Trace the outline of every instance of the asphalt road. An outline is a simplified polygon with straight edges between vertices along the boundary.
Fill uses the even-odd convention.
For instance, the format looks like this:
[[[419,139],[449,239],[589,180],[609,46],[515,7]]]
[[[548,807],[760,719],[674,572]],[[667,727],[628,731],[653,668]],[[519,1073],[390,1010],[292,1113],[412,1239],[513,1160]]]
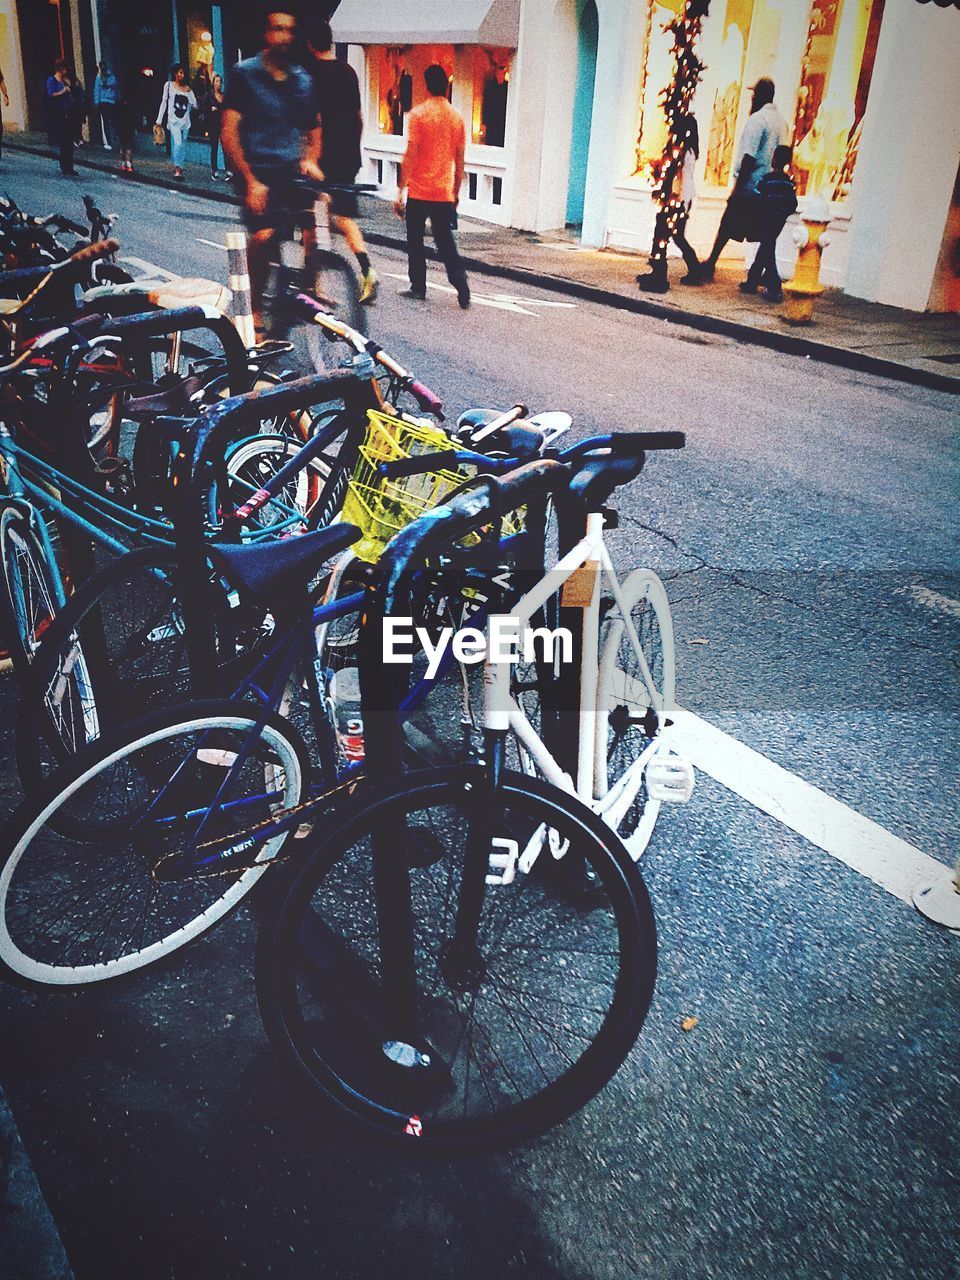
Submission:
[[[286,1082],[259,1027],[252,987],[253,922],[244,912],[170,965],[127,984],[69,996],[0,991],[0,1077],[79,1280],[119,1277],[274,1276],[561,1277],[566,1280],[791,1278],[941,1280],[960,1275],[955,1231],[960,1185],[958,940],[703,773],[690,804],[664,813],[643,866],[660,928],[660,974],[653,1008],[640,1041],[621,1073],[584,1112],[532,1146],[506,1155],[443,1166],[408,1164],[343,1145]],[[620,565],[653,564],[666,579],[677,626],[680,702],[701,717],[944,863],[958,855],[960,564],[956,543],[957,399],[796,360],[591,305],[547,306],[534,290],[476,278],[470,312],[435,288],[424,306],[397,299],[402,259],[378,254],[384,287],[370,330],[456,410],[480,403],[568,409],[581,432],[669,426],[687,431],[686,453],[656,457],[619,504],[622,524],[612,540]],[[222,237],[233,221],[230,209],[105,178],[68,183],[39,159],[5,160],[2,181],[26,207],[77,214],[80,190],[93,190],[123,215],[119,230],[128,251],[183,273],[226,277]],[[14,692],[8,676],[0,687],[6,760]],[[11,763],[0,781],[6,809],[17,799]],[[518,303],[481,304],[505,292]]]

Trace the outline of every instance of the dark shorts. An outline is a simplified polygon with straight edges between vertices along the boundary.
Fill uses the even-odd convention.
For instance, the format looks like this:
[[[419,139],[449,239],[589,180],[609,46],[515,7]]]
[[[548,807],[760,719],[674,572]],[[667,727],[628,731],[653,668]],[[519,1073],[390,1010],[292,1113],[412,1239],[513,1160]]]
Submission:
[[[277,228],[292,218],[302,227],[314,226],[313,205],[309,195],[304,193],[297,185],[296,181],[299,176],[299,169],[294,167],[288,169],[255,171],[257,178],[269,188],[269,202],[264,215],[251,215],[244,202],[242,209],[242,217],[246,229],[251,232]],[[242,182],[235,182],[235,188],[240,198],[244,199],[244,187]]]
[[[354,219],[359,218],[359,202],[357,194],[352,192],[335,192],[330,192],[330,207],[332,215]],[[352,184],[356,182],[357,170],[349,173],[335,169],[329,172],[324,171],[327,181],[333,183]]]

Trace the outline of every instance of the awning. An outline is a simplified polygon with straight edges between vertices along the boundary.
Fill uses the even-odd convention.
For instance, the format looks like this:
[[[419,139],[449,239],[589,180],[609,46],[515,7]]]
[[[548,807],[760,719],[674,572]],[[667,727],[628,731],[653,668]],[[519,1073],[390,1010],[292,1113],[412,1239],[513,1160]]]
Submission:
[[[469,44],[517,48],[519,31],[520,0],[342,0],[331,20],[335,42],[373,45],[436,44]]]

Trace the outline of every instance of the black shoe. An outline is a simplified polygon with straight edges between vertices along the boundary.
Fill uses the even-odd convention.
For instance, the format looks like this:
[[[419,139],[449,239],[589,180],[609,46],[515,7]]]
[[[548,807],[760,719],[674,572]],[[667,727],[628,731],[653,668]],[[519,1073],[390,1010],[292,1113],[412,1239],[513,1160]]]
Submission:
[[[471,295],[468,282],[464,279],[457,287],[457,297],[460,308],[465,310],[469,308],[471,304]]]
[[[680,283],[690,286],[700,286],[707,283],[700,269],[690,271],[680,279]]]
[[[757,294],[759,285],[748,279],[741,282],[738,287],[741,292],[745,294]]]
[[[638,287],[641,291],[663,294],[669,291],[669,281],[657,273],[651,272],[646,274],[637,276],[637,281]]]
[[[781,303],[784,299],[784,294],[782,288],[772,289],[768,287],[766,291],[766,300],[773,303]]]
[[[411,286],[400,291],[398,296],[422,302],[426,300],[426,293],[417,291]]]
[[[701,264],[699,275],[700,274],[700,283],[713,283],[715,274],[715,266],[707,262]]]

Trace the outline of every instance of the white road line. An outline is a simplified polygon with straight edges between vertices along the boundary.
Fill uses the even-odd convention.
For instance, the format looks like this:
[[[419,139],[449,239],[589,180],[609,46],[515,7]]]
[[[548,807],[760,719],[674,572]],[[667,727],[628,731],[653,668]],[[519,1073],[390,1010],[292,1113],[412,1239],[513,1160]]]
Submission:
[[[511,295],[501,294],[488,295],[472,291],[472,302],[478,305],[530,316],[534,318],[543,318],[529,308],[541,306],[548,307],[576,308],[576,304],[526,298],[518,298]],[[450,285],[428,280],[427,288],[450,294],[456,294],[456,289]],[[407,276],[399,273],[383,272],[384,276],[400,281],[407,282]]]
[[[867,878],[909,905],[919,882],[943,876],[944,865],[834,798],[786,770],[719,729],[680,707],[676,709],[676,748],[700,770],[839,861]]]
[[[225,252],[228,252],[227,246],[223,243],[215,242],[199,237],[195,237],[196,242],[213,248],[219,249]]]

